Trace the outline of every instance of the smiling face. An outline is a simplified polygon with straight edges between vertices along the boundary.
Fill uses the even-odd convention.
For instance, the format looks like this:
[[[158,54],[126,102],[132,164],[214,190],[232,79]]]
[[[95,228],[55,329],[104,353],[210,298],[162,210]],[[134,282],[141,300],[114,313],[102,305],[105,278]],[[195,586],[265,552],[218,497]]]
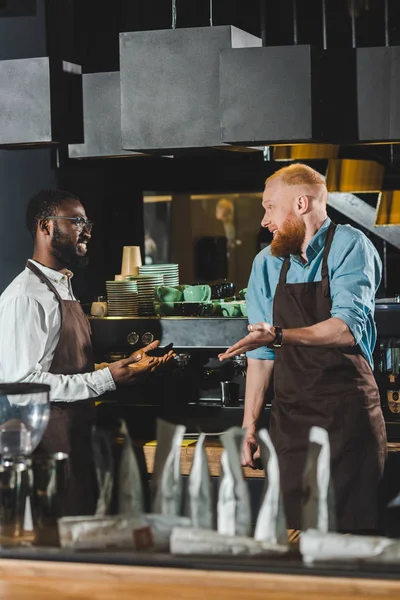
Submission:
[[[273,239],[271,243],[271,252],[274,256],[281,257],[289,256],[291,254],[299,254],[300,250],[305,238],[306,230],[304,219],[299,216],[296,211],[296,186],[289,186],[282,183],[278,178],[267,183],[264,191],[262,204],[265,211],[261,224],[262,228],[268,228],[273,235]]]
[[[87,254],[87,244],[91,237],[89,231],[85,228],[81,231],[75,222],[67,219],[58,219],[52,221],[53,225],[53,234],[51,240],[51,252],[56,259],[66,267],[82,267],[86,266],[88,261]],[[67,217],[80,217],[87,219],[84,208],[78,200],[69,199],[60,205],[54,216]]]

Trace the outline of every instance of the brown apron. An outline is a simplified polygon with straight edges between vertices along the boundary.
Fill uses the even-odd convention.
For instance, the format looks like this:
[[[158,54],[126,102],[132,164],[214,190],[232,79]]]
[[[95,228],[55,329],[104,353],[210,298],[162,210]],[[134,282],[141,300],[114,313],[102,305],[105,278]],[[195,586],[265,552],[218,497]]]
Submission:
[[[377,386],[370,366],[357,347],[341,348],[311,347],[283,345],[276,353],[274,369],[274,400],[272,406],[270,433],[278,454],[283,494],[288,528],[301,530],[302,479],[308,445],[310,426],[319,426],[328,430],[331,446],[331,470],[335,494],[338,531],[376,530],[379,524],[378,517],[379,508],[378,493],[386,456],[386,434]],[[332,306],[327,261],[336,226],[332,223],[328,229],[322,263],[322,281],[291,284],[286,283],[287,273],[290,267],[290,257],[285,258],[274,298],[273,311],[274,323],[284,328],[298,328],[310,326],[330,318]]]
[[[91,429],[95,422],[95,407],[93,399],[71,402],[51,402],[50,420],[42,440],[37,449],[36,453],[47,453],[64,452],[69,455],[69,487],[67,507],[67,515],[93,514],[95,507],[95,496],[94,475],[91,438]],[[49,372],[55,374],[72,375],[94,371],[94,364],[92,350],[90,324],[78,301],[64,300],[50,281],[37,266],[28,261],[27,266],[53,293],[60,304],[61,316],[61,327],[60,336]]]

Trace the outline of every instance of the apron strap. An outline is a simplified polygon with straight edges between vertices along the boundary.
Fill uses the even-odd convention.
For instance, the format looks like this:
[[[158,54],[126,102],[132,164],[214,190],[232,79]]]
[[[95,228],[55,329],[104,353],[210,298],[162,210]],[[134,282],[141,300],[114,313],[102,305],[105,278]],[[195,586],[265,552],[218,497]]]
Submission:
[[[335,232],[337,226],[332,221],[329,226],[326,238],[325,243],[324,251],[322,261],[321,274],[322,280],[327,280],[329,286],[328,263],[328,257],[332,243]]]
[[[63,300],[53,284],[51,282],[45,275],[35,264],[28,260],[26,263],[26,267],[32,271],[40,280],[43,284],[44,283],[55,296],[58,301],[60,302]]]
[[[283,284],[286,283],[287,274],[290,267],[290,256],[287,256],[284,260],[280,273],[279,282],[279,284]]]

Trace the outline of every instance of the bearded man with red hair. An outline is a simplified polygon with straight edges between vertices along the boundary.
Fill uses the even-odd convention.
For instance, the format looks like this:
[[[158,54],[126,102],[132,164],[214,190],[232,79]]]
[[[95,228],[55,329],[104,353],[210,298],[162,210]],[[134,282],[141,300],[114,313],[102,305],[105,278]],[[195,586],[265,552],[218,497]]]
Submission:
[[[264,405],[265,394],[273,376],[274,386],[270,431],[279,459],[281,482],[288,528],[301,529],[301,513],[303,500],[302,479],[308,446],[309,431],[312,426],[320,426],[328,431],[331,448],[331,465],[338,530],[355,532],[375,532],[379,530],[379,488],[385,462],[387,442],[378,389],[373,374],[372,354],[376,340],[374,316],[375,295],[381,279],[381,262],[375,247],[362,232],[348,225],[336,225],[326,216],[327,190],[324,177],[307,165],[293,164],[278,171],[266,180],[262,203],[265,212],[261,225],[273,234],[272,243],[255,257],[248,287],[247,300],[250,333],[220,356],[221,361],[247,351],[248,363],[243,427],[247,429],[242,464],[255,467],[259,453],[255,433]]]

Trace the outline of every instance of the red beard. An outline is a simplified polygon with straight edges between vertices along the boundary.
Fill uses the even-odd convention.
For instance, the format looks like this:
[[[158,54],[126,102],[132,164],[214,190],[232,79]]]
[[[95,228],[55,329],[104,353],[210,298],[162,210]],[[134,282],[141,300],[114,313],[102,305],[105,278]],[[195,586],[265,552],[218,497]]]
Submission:
[[[300,254],[301,247],[304,241],[306,229],[303,221],[295,215],[293,211],[292,211],[285,220],[272,241],[270,246],[272,255],[276,257],[286,257],[292,254],[295,255]]]

